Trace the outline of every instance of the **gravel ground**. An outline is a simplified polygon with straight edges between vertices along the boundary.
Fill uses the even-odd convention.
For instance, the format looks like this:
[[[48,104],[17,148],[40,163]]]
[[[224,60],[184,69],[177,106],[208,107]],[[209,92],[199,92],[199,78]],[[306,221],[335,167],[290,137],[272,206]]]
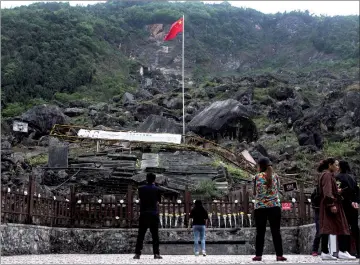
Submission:
[[[271,256],[269,255],[263,256],[263,262],[252,262],[251,260],[252,256],[242,255],[213,256],[209,255],[206,257],[198,256],[200,257],[180,255],[174,256],[175,255],[168,256],[164,255],[162,260],[154,260],[153,256],[147,255],[141,256],[141,260],[132,260],[133,255],[124,255],[108,254],[100,255],[72,254],[70,255],[39,255],[17,256],[13,256],[1,257],[1,264],[284,264],[283,262],[275,262],[275,256]],[[307,255],[287,255],[288,260],[285,264],[310,263],[338,264],[359,264],[359,260],[351,261],[346,261],[324,262],[318,257],[314,257]]]

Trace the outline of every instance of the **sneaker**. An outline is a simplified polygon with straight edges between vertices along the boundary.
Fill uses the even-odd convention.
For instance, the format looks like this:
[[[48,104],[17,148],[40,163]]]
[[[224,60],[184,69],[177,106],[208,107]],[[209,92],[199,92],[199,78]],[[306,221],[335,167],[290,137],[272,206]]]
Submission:
[[[312,254],[310,254],[314,257],[317,257],[319,255],[318,252],[312,252]]]
[[[329,254],[321,253],[321,259],[324,260],[337,260],[337,258],[328,253]]]
[[[132,258],[135,259],[140,259],[140,255],[138,254],[134,254],[136,255]]]
[[[206,252],[204,251],[202,251],[202,255],[205,257],[206,256]]]
[[[159,254],[155,254],[157,255],[154,255],[154,259],[163,259]]]
[[[199,256],[199,252],[195,252],[195,256]]]
[[[343,252],[339,251],[338,254],[338,258],[340,259],[351,260],[355,260],[356,258],[355,256],[351,256],[347,251],[345,252]]]
[[[260,256],[256,256],[251,260],[256,261],[262,261],[262,257]]]
[[[282,256],[278,256],[277,259],[277,261],[287,261],[287,258],[286,258]]]

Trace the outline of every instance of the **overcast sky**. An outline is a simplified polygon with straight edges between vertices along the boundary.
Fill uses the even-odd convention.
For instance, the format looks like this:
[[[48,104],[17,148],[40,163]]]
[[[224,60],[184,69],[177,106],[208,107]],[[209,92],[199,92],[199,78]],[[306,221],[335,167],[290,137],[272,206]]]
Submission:
[[[310,14],[321,15],[327,15],[331,16],[338,15],[359,15],[359,11],[360,7],[359,1],[228,1],[234,6],[252,8],[257,10],[263,13],[273,13],[297,10],[303,10],[301,11],[309,10]],[[28,5],[35,2],[40,2],[38,1],[1,1],[1,8],[9,8],[24,5]],[[103,1],[69,1],[71,5],[85,5],[98,3]],[[203,1],[209,3],[220,3],[223,1]]]

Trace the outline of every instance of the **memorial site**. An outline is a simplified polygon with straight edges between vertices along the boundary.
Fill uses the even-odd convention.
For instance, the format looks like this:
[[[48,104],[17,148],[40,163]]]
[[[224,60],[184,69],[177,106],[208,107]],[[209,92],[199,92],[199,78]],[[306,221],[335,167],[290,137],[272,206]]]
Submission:
[[[1,109],[1,264],[258,264],[298,263],[359,264],[358,218],[360,162],[359,14],[328,16],[295,9],[272,14],[239,5],[235,1],[210,3],[202,1],[108,1],[77,5],[67,2],[1,3],[2,45]],[[140,232],[145,226],[158,235],[158,240],[148,230],[139,253]],[[154,216],[155,224],[149,220]]]

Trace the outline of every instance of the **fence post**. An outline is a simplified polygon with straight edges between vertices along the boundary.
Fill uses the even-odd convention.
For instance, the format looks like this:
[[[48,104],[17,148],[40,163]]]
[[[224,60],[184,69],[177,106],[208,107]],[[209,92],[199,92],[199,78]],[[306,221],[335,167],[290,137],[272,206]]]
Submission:
[[[304,183],[302,182],[300,182],[300,189],[299,200],[300,206],[299,204],[300,218],[300,225],[303,225],[304,223],[306,213],[305,202],[304,185]]]
[[[127,212],[128,226],[130,229],[132,225],[133,209],[133,188],[132,184],[130,184],[128,185],[127,198]]]
[[[184,222],[187,227],[188,223],[190,210],[190,200],[191,200],[189,191],[188,190],[188,186],[185,187],[184,201],[185,207],[184,206],[185,210],[184,208],[185,211],[185,215]]]
[[[70,227],[74,227],[75,223],[75,218],[76,200],[76,196],[75,187],[73,184],[70,188]]]
[[[247,214],[249,213],[249,194],[247,190],[247,185],[243,185],[242,187],[243,199],[244,208],[242,209],[244,209],[244,213]]]
[[[28,196],[27,219],[26,223],[28,224],[32,224],[32,217],[34,201],[35,183],[33,175],[32,174],[29,176],[28,191]]]

